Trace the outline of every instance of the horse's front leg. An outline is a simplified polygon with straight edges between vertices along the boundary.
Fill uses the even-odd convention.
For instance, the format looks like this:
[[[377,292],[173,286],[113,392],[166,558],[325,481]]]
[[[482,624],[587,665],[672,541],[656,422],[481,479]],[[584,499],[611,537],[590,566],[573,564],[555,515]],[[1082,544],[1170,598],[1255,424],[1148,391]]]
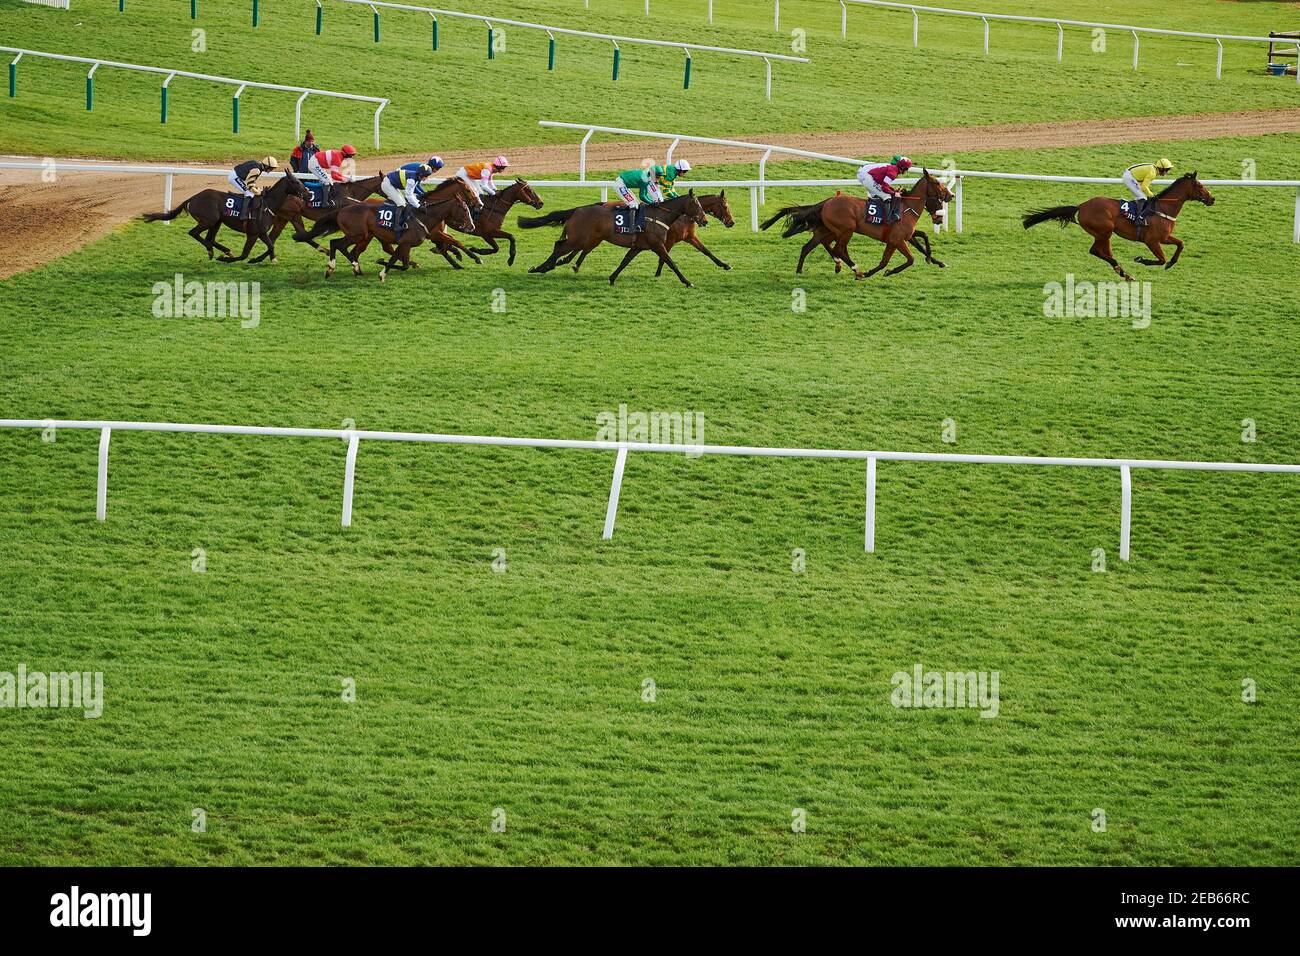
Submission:
[[[657,243],[652,243],[650,247],[659,257],[662,263],[666,263],[687,289],[694,286],[683,274],[668,253],[667,247],[661,242]]]
[[[905,257],[906,261],[901,265],[885,272],[886,276],[894,275],[910,267],[914,264],[915,260],[911,253],[905,245],[899,244],[897,247],[898,251]]]
[[[1171,234],[1164,239],[1162,244],[1175,246],[1175,252],[1166,265],[1166,269],[1172,268],[1178,261],[1184,248],[1184,243],[1180,240]]]
[[[923,232],[913,234],[909,241],[916,249],[924,254],[926,262],[941,268],[946,268],[945,263],[934,258],[931,253],[931,246],[928,234]]]
[[[856,276],[860,279],[868,278],[885,268],[890,259],[891,259],[896,247],[887,242],[881,259],[877,266],[864,273],[859,272],[855,269]]]
[[[482,248],[471,250],[467,250],[479,255],[487,255],[494,254],[500,251],[500,247],[496,240],[496,235],[483,232],[475,233],[487,243],[488,248]]]
[[[232,256],[228,254],[219,257],[219,261],[228,262],[235,262],[245,260],[249,255],[252,247],[258,238],[258,233],[251,231],[245,232],[245,243],[241,253],[237,256]]]
[[[723,261],[716,256],[707,248],[693,231],[685,238],[689,243],[713,262],[718,267],[728,271],[732,268],[729,264]]]

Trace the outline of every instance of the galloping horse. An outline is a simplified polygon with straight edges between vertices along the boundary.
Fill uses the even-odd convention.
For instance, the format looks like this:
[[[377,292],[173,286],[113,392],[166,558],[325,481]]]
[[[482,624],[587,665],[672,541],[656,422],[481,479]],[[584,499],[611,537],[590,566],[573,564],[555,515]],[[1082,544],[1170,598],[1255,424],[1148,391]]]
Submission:
[[[501,229],[508,211],[516,202],[523,202],[535,209],[542,209],[543,203],[527,182],[520,179],[482,202],[482,211],[476,214],[472,230],[465,230],[470,234],[485,239],[489,247],[472,250],[478,255],[494,254],[500,250],[497,239],[505,239],[509,244],[508,266],[512,266],[516,257],[516,241],[513,235]]]
[[[251,261],[256,264],[269,256],[273,264],[277,262],[274,251],[274,237],[268,233],[268,227],[286,200],[292,196],[305,201],[310,199],[310,193],[289,169],[282,178],[259,196],[256,217],[249,219],[237,219],[225,215],[228,192],[218,189],[205,189],[187,199],[174,209],[161,213],[146,214],[141,218],[147,222],[174,220],[185,210],[196,220],[196,226],[188,233],[207,249],[210,261],[216,248],[222,251],[219,261],[232,262],[246,259],[255,241],[259,238],[267,246],[266,251]],[[244,248],[239,256],[233,256],[230,249],[214,239],[222,224],[247,236]]]
[[[1023,216],[1023,224],[1026,229],[1046,221],[1058,221],[1064,226],[1075,221],[1094,238],[1090,253],[1108,263],[1124,279],[1132,281],[1134,277],[1125,272],[1114,257],[1111,246],[1112,234],[1130,241],[1144,242],[1155,258],[1136,257],[1135,261],[1143,265],[1170,268],[1177,263],[1185,244],[1173,235],[1173,229],[1185,201],[1192,200],[1211,206],[1216,201],[1193,171],[1181,176],[1154,198],[1152,216],[1141,230],[1122,215],[1121,201],[1106,197],[1095,197],[1077,206],[1057,206]],[[1173,257],[1166,262],[1161,245],[1175,245]]]
[[[729,271],[732,267],[718,258],[699,240],[694,220],[688,216],[680,216],[671,226],[665,245],[668,250],[681,241],[687,241],[722,269]],[[702,195],[698,197],[702,208],[706,214],[718,219],[728,228],[733,228],[735,221],[725,197],[725,191],[715,195]],[[556,265],[565,265],[577,255],[577,261],[573,266],[573,271],[577,274],[590,249],[579,252],[569,252],[558,261]],[[662,274],[664,263],[660,261],[655,273],[656,278]],[[604,204],[610,208],[620,204],[616,201]]]
[[[442,181],[425,192],[421,202],[428,203],[453,198],[462,198],[472,210],[480,211],[483,207],[482,202],[469,185],[455,178]],[[338,230],[336,219],[341,207],[361,201],[359,199],[351,199],[337,207],[323,209],[322,214],[309,232],[297,231],[293,237],[295,242],[306,242],[329,256],[329,252],[317,245],[314,240]],[[454,248],[465,249],[463,245],[448,236]]]
[[[294,197],[288,198],[276,213],[270,234],[273,241],[277,239],[285,226],[292,222],[298,235],[305,232],[304,218],[315,221],[334,216],[338,208],[348,202],[360,201],[379,191],[384,173],[373,176],[344,183],[332,183],[332,203],[315,209],[307,202]],[[328,256],[328,251],[311,239],[307,239],[313,248]]]
[[[943,203],[952,200],[954,195],[924,168],[923,174],[912,187],[901,196],[902,212],[899,222],[882,225],[869,224],[866,219],[868,200],[840,193],[815,205],[785,207],[761,225],[764,230],[782,218],[789,220],[782,237],[786,238],[811,229],[814,236],[803,246],[796,272],[801,273],[808,254],[819,245],[823,246],[835,261],[848,265],[858,279],[867,278],[885,268],[895,252],[899,252],[907,259],[903,264],[888,271],[885,275],[894,275],[913,265],[915,260],[907,246],[911,243],[923,209],[928,212],[935,223],[943,222]],[[885,243],[885,249],[878,265],[863,274],[848,255],[848,242],[854,234],[866,235]],[[929,255],[927,239],[925,252],[927,260],[941,265]]]
[[[646,207],[644,232],[626,234],[616,233],[611,208],[601,203],[555,212],[543,217],[519,219],[521,228],[535,228],[546,225],[563,224],[564,230],[547,260],[529,270],[533,273],[550,272],[567,255],[578,252],[586,253],[604,241],[628,248],[628,252],[609,279],[611,286],[623,270],[640,252],[650,250],[655,252],[661,263],[666,263],[686,287],[693,287],[668,254],[666,241],[674,222],[683,215],[703,226],[707,221],[699,200],[691,189],[688,194]]]
[[[412,267],[409,251],[426,239],[455,242],[442,228],[443,221],[450,222],[454,228],[468,230],[472,225],[472,217],[461,195],[454,195],[450,198],[425,202],[413,212],[408,227],[398,236],[393,227],[398,211],[375,200],[354,203],[340,210],[337,215],[337,226],[344,235],[330,242],[330,256],[326,274],[327,279],[334,273],[337,253],[342,252],[350,261],[355,275],[361,275],[359,256],[373,239],[378,239],[389,256],[388,260],[380,259],[380,282],[384,281],[388,268],[406,269]],[[380,214],[390,217],[381,221]]]

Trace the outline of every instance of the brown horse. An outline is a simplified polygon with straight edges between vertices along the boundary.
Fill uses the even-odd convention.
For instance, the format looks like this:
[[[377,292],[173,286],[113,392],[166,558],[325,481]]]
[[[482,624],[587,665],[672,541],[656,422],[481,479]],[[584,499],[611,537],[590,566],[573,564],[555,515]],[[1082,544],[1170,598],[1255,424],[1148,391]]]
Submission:
[[[455,178],[442,181],[427,190],[421,198],[421,202],[436,202],[453,198],[461,198],[473,210],[479,211],[484,205],[470,186]],[[293,237],[295,242],[308,242],[328,256],[329,252],[317,245],[314,240],[338,230],[336,219],[339,212],[339,206],[322,208],[322,214],[309,232],[297,231]],[[465,247],[448,235],[448,240],[452,243],[452,247],[465,251]],[[349,205],[361,199],[353,199],[342,205]]]
[[[912,266],[915,260],[907,246],[911,244],[923,210],[928,212],[935,223],[943,222],[943,204],[955,196],[924,168],[923,173],[916,183],[899,198],[902,207],[901,218],[897,222],[881,225],[869,224],[866,219],[868,200],[837,192],[835,196],[814,205],[785,207],[761,225],[764,231],[783,217],[789,220],[782,236],[786,238],[811,229],[814,236],[803,246],[796,272],[801,273],[807,255],[821,244],[837,263],[842,262],[850,267],[858,279],[867,278],[885,268],[895,252],[901,253],[907,261],[885,274],[894,275]],[[848,254],[848,242],[854,234],[862,234],[883,242],[886,248],[878,265],[864,273],[859,270]],[[927,260],[939,264],[928,254],[928,238],[925,252]]]
[[[1155,258],[1136,257],[1135,261],[1143,265],[1170,268],[1177,263],[1185,244],[1173,235],[1173,230],[1184,203],[1189,200],[1201,202],[1207,206],[1214,205],[1215,199],[1198,179],[1196,172],[1189,172],[1173,182],[1154,198],[1147,224],[1139,229],[1121,213],[1121,201],[1106,197],[1095,197],[1077,206],[1059,206],[1028,214],[1022,220],[1025,229],[1046,221],[1058,221],[1064,226],[1075,221],[1094,238],[1090,253],[1108,263],[1122,278],[1132,281],[1134,277],[1124,271],[1112,254],[1111,238],[1114,234],[1129,241],[1144,242]],[[1161,245],[1174,245],[1174,255],[1166,262]]]
[[[513,235],[501,229],[508,211],[516,202],[522,202],[536,209],[541,209],[544,204],[527,182],[521,179],[482,201],[482,211],[475,214],[472,230],[466,231],[472,235],[483,238],[490,247],[472,250],[479,256],[493,254],[501,251],[496,239],[505,239],[509,245],[508,266],[512,266],[516,257],[516,241]],[[438,251],[447,254],[440,246]]]
[[[455,228],[467,230],[472,227],[472,217],[464,200],[459,194],[452,197],[431,202],[427,200],[413,213],[406,229],[399,235],[394,232],[394,220],[400,211],[392,207],[386,208],[380,200],[370,200],[351,204],[339,210],[335,221],[344,236],[330,241],[330,257],[325,277],[330,277],[335,269],[336,256],[340,251],[350,260],[355,275],[362,275],[358,257],[376,238],[389,256],[388,260],[380,259],[380,282],[384,281],[389,268],[406,269],[415,266],[410,261],[410,251],[426,239],[455,242],[442,228],[445,221]],[[381,214],[390,218],[381,221]]]
[[[188,232],[192,237],[207,249],[210,261],[218,248],[224,254],[218,258],[222,263],[246,260],[255,241],[259,238],[267,246],[266,252],[252,260],[254,264],[269,257],[273,264],[277,262],[274,251],[274,237],[268,233],[268,228],[283,204],[292,196],[304,201],[310,200],[310,193],[291,171],[286,170],[284,176],[256,198],[255,215],[250,219],[237,219],[228,214],[228,192],[220,189],[205,189],[187,199],[174,209],[161,213],[146,214],[141,218],[147,222],[174,220],[185,210],[196,220],[196,226]],[[214,239],[222,224],[247,236],[244,248],[239,256],[233,256],[230,249]]]
[[[529,270],[532,274],[549,272],[573,253],[585,253],[606,241],[627,248],[628,252],[609,279],[611,286],[627,265],[642,251],[651,250],[668,266],[685,286],[693,287],[669,255],[666,241],[674,223],[680,216],[687,216],[698,225],[704,225],[707,220],[699,200],[692,190],[686,195],[646,206],[645,227],[642,232],[625,234],[615,232],[611,207],[600,203],[560,211],[538,218],[519,218],[521,228],[535,228],[547,225],[563,224],[564,230],[547,260]]]
[[[665,244],[668,250],[681,241],[688,242],[722,269],[729,271],[732,267],[715,256],[698,238],[695,222],[688,216],[681,216],[673,223]],[[725,191],[715,195],[702,195],[698,197],[702,208],[706,214],[718,219],[728,228],[733,228],[735,221],[725,197]],[[577,261],[573,267],[574,273],[578,272],[589,250],[585,250],[580,253],[571,251],[560,259],[556,265],[565,265],[577,255]],[[654,276],[659,277],[663,272],[664,263],[660,260]],[[616,201],[604,204],[611,208],[620,204]]]
[[[338,207],[348,202],[359,201],[379,191],[384,173],[344,183],[333,183],[331,187],[332,202],[322,207],[312,207],[308,202],[295,197],[288,197],[276,213],[270,232],[272,241],[276,240],[287,224],[293,223],[296,235],[305,233],[304,218],[314,221],[333,216]],[[307,239],[311,246],[323,254],[328,255],[328,251],[312,239]]]

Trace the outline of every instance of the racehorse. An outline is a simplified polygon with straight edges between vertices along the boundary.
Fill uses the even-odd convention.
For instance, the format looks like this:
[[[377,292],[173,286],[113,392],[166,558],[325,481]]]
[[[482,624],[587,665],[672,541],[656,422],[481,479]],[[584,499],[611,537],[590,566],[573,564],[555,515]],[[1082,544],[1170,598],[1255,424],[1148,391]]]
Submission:
[[[681,216],[673,223],[665,244],[668,250],[681,241],[687,241],[722,269],[729,271],[732,267],[715,256],[698,238],[695,222],[688,216]],[[702,208],[706,214],[718,219],[728,228],[733,228],[735,221],[725,197],[725,191],[715,195],[702,195],[698,197]],[[568,253],[559,260],[556,265],[565,265],[577,255],[577,261],[573,267],[574,273],[578,272],[589,250]],[[656,278],[662,274],[664,263],[660,261],[655,273]],[[604,204],[611,208],[619,204],[612,202]]]
[[[611,207],[600,203],[559,211],[537,218],[520,217],[519,224],[523,229],[563,223],[564,230],[547,260],[529,270],[532,274],[552,271],[567,254],[579,252],[587,252],[606,241],[629,249],[627,254],[608,280],[612,286],[623,269],[642,251],[651,250],[668,266],[685,286],[693,287],[669,255],[666,241],[674,222],[683,215],[703,226],[707,220],[699,200],[691,189],[687,195],[645,206],[645,228],[642,232],[622,234],[615,232]]]
[[[501,229],[508,211],[516,202],[523,202],[535,209],[542,209],[543,202],[525,180],[518,180],[482,202],[482,211],[475,215],[472,229],[467,233],[484,239],[490,248],[483,248],[472,250],[478,255],[496,254],[500,249],[496,239],[505,239],[509,244],[508,266],[512,266],[516,257],[516,241],[513,235]],[[447,254],[441,246],[438,251]]]
[[[483,204],[471,187],[459,179],[452,178],[442,181],[425,192],[421,199],[422,202],[433,202],[451,198],[462,198],[470,208],[477,211],[482,210]],[[295,242],[307,242],[328,256],[329,252],[316,244],[314,240],[338,230],[336,219],[341,207],[337,207],[323,209],[322,214],[309,232],[296,231],[293,237]],[[465,250],[464,246],[447,235],[454,248]],[[348,205],[361,200],[355,199],[346,204]]]
[[[268,234],[268,227],[283,204],[292,196],[304,201],[310,200],[310,193],[290,170],[286,170],[283,177],[258,196],[255,216],[250,219],[237,219],[226,215],[228,192],[218,189],[205,189],[187,199],[174,209],[166,212],[145,214],[142,219],[147,222],[174,220],[185,210],[196,220],[196,226],[188,233],[207,249],[210,261],[216,248],[222,251],[219,261],[228,262],[240,261],[247,258],[255,240],[260,239],[267,247],[265,252],[251,261],[256,264],[269,256],[273,264],[277,262],[274,251],[274,237]],[[222,224],[247,236],[244,248],[239,256],[233,256],[230,249],[214,239]]]
[[[389,256],[388,260],[380,259],[380,282],[384,281],[388,268],[406,269],[415,266],[410,261],[410,250],[428,238],[458,244],[441,226],[448,221],[454,228],[469,230],[472,226],[472,217],[464,200],[459,194],[448,198],[424,202],[419,209],[413,211],[407,227],[399,236],[394,230],[394,221],[400,211],[375,200],[354,203],[339,210],[335,221],[344,235],[330,242],[329,263],[325,274],[327,278],[334,273],[337,253],[342,252],[350,261],[355,275],[361,275],[359,256],[373,239],[377,239]],[[447,256],[456,268],[462,268]],[[389,217],[381,222],[381,215]]]
[[[954,195],[925,169],[916,183],[900,197],[902,211],[900,221],[879,225],[868,223],[866,219],[868,200],[837,192],[835,196],[814,205],[784,207],[760,226],[765,230],[782,218],[789,220],[782,236],[786,238],[811,229],[814,236],[803,246],[796,272],[801,273],[808,254],[819,245],[823,246],[835,261],[849,265],[857,279],[867,278],[885,268],[895,252],[899,252],[907,259],[903,264],[888,271],[885,275],[894,275],[913,265],[915,260],[907,246],[911,243],[923,210],[929,213],[935,224],[943,222],[943,203],[952,200]],[[854,234],[867,235],[886,244],[879,264],[863,274],[848,255],[848,242]],[[924,252],[928,261],[943,265],[929,255],[927,238]]]
[[[1075,221],[1094,238],[1090,253],[1108,263],[1125,280],[1133,281],[1133,277],[1122,269],[1112,252],[1111,238],[1114,234],[1130,241],[1144,242],[1155,258],[1136,257],[1135,261],[1143,265],[1173,268],[1183,251],[1184,243],[1173,235],[1173,230],[1184,203],[1191,200],[1210,206],[1216,201],[1193,171],[1182,175],[1155,197],[1148,223],[1140,229],[1121,213],[1121,201],[1106,197],[1095,197],[1077,206],[1058,206],[1025,215],[1022,220],[1025,229],[1046,221],[1058,221],[1064,226]],[[1166,262],[1161,245],[1175,245],[1173,257]]]
[[[344,183],[332,183],[332,203],[314,209],[308,201],[303,201],[295,197],[289,197],[276,213],[270,233],[272,241],[276,241],[287,224],[293,223],[297,235],[305,232],[304,218],[314,221],[333,216],[337,212],[337,208],[347,202],[359,201],[379,191],[384,173]],[[329,252],[312,239],[305,240],[324,255]]]

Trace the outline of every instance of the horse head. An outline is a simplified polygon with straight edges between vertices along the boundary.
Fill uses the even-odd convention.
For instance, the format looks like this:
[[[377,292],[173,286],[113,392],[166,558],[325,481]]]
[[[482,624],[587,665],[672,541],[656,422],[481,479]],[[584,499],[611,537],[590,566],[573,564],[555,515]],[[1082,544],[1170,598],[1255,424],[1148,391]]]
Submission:
[[[523,202],[535,209],[541,209],[544,204],[542,200],[525,180],[519,178],[511,188],[517,190],[517,196],[518,200]]]
[[[723,190],[718,195],[702,197],[700,203],[707,213],[717,218],[728,228],[734,227],[735,222]]]
[[[692,188],[685,197],[682,197],[685,201],[682,208],[681,215],[689,216],[699,226],[705,226],[707,223],[707,218],[699,199],[694,193]]]

